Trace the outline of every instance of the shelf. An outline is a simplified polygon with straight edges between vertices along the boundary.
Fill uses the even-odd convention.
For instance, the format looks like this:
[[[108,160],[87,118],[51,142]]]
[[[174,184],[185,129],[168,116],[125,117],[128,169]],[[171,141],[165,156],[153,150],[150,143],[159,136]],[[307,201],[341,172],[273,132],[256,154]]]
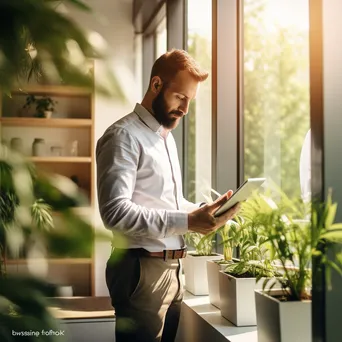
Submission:
[[[47,263],[56,264],[91,264],[93,259],[89,258],[48,258],[46,259],[30,259],[30,262],[39,262],[47,260],[49,262]],[[7,259],[6,262],[7,265],[11,265],[24,264],[28,263],[28,259]]]
[[[93,89],[89,88],[85,88],[72,86],[60,85],[32,85],[24,87],[18,87],[18,89],[12,90],[11,93],[13,95],[25,95],[33,93],[40,95],[44,95],[79,96],[83,96],[92,94]]]
[[[71,128],[76,127],[74,128],[91,127],[92,125],[92,121],[91,119],[59,118],[52,118],[48,119],[44,118],[31,118],[9,117],[0,117],[0,123],[4,126],[14,126],[37,127],[49,127],[54,128],[56,127],[61,128],[65,127],[66,128]]]
[[[29,160],[36,163],[91,163],[91,157],[62,157],[64,156],[59,157],[47,156],[45,157],[29,157]]]
[[[75,207],[70,210],[75,214],[81,216],[89,216],[93,214],[93,208],[91,207]],[[60,216],[62,215],[61,212],[55,211],[53,211],[52,214],[54,216]]]

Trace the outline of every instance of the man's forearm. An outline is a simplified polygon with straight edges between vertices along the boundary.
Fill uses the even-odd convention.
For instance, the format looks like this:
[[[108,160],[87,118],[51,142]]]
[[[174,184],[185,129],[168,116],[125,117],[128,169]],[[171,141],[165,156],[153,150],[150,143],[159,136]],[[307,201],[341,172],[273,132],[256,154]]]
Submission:
[[[156,238],[158,239],[168,237],[174,235],[184,235],[188,230],[188,213],[184,211],[157,209],[151,209],[138,205],[127,199],[117,199],[109,201],[104,205],[100,205],[100,211],[103,222],[108,229],[118,231],[129,236],[136,236]]]

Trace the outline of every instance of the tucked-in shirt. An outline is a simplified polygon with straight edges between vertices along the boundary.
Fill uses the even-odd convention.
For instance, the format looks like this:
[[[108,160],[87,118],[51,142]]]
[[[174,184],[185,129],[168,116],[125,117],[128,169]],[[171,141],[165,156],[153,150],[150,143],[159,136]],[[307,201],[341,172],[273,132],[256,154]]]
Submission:
[[[185,246],[183,236],[188,230],[188,212],[193,210],[199,206],[186,200],[183,196],[180,166],[175,141],[171,132],[166,132],[151,113],[138,103],[133,112],[127,115],[109,127],[98,141],[96,149],[98,198],[100,213],[105,226],[114,232],[114,246],[121,246],[118,234],[123,234],[127,243],[126,248],[144,248],[149,251],[161,251],[165,249],[179,249]]]

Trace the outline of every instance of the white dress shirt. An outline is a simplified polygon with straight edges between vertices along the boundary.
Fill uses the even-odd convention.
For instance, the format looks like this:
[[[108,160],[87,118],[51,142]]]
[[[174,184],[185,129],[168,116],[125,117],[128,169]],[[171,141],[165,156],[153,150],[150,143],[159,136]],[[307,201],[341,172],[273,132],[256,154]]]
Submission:
[[[114,232],[114,246],[120,247],[115,240],[115,232],[120,232],[126,236],[128,244],[125,248],[144,248],[152,252],[168,249],[178,249],[185,246],[183,236],[188,230],[188,212],[198,208],[199,204],[189,202],[183,198],[180,166],[175,142],[171,132],[165,132],[163,128],[149,111],[139,104],[136,104],[134,111],[113,124],[109,127],[98,141],[96,149],[98,198],[100,213],[105,226]]]

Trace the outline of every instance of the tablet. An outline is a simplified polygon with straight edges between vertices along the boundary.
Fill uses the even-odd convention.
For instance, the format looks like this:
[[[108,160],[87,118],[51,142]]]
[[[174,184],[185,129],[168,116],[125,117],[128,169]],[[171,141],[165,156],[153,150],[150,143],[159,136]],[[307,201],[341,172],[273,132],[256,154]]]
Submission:
[[[253,191],[257,189],[263,184],[266,179],[267,178],[249,178],[241,185],[225,203],[219,208],[217,210],[214,214],[215,217],[219,216],[231,208],[236,204],[243,201],[247,200],[248,197],[252,195]]]

